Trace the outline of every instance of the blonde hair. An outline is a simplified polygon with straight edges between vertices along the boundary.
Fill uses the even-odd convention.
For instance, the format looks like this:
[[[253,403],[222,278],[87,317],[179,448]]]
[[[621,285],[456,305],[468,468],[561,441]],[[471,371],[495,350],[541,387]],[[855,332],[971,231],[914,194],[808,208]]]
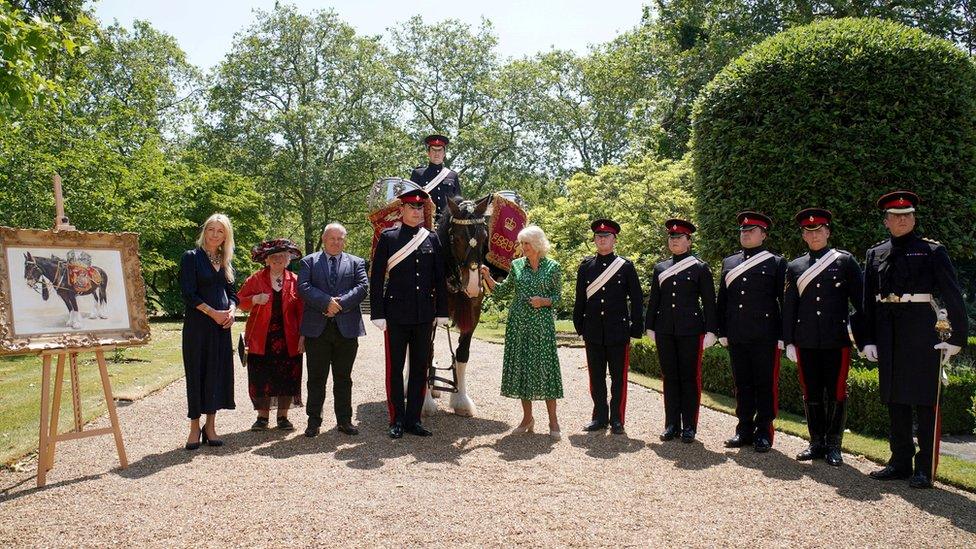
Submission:
[[[550,249],[550,242],[542,229],[538,225],[531,224],[523,228],[517,235],[517,241],[520,243],[529,243],[540,255],[540,257],[545,257]]]
[[[235,246],[233,231],[230,219],[225,215],[221,213],[213,213],[202,225],[201,230],[196,243],[197,246],[203,248],[205,241],[207,227],[213,223],[217,223],[221,224],[225,232],[225,237],[223,243],[217,248],[221,255],[221,264],[225,271],[226,278],[228,282],[234,282],[234,273],[232,262]]]

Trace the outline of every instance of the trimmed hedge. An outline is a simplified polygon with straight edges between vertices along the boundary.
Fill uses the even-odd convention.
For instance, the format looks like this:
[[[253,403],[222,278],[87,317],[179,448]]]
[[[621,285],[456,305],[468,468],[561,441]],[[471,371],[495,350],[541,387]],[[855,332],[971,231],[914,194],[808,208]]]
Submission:
[[[798,210],[814,205],[829,208],[834,214],[833,244],[860,256],[875,242],[887,236],[874,204],[880,193],[908,187],[920,193],[919,228],[922,233],[944,242],[952,258],[971,258],[976,226],[972,221],[976,206],[976,62],[952,43],[900,24],[874,19],[836,19],[791,29],[765,40],[725,67],[703,90],[694,106],[692,148],[695,171],[700,253],[709,260],[716,260],[737,246],[734,213],[754,207],[770,215],[776,223],[768,244],[791,258],[807,251],[791,220]]]
[[[847,427],[855,432],[868,435],[887,436],[889,429],[889,420],[887,408],[880,400],[877,369],[858,368],[854,361],[848,377],[848,410]],[[976,372],[965,371],[950,375],[950,384],[942,389],[942,429],[944,434],[971,434],[976,428]],[[734,385],[728,353],[723,347],[712,347],[704,352],[702,366],[703,390],[730,396],[734,396]],[[782,356],[779,383],[779,409],[803,415],[802,391],[799,384],[796,365]],[[634,342],[631,349],[631,368],[638,372],[652,377],[661,378],[661,370],[654,344],[645,339]]]

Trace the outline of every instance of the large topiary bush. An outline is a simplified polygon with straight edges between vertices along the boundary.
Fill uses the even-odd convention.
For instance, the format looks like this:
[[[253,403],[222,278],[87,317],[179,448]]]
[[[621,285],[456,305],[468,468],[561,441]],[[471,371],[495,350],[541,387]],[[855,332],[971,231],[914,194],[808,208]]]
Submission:
[[[734,214],[741,209],[756,208],[770,215],[778,225],[771,234],[770,244],[792,258],[806,250],[791,219],[801,207],[825,206],[835,214],[833,243],[862,257],[866,249],[886,235],[874,205],[877,197],[888,189],[913,188],[924,200],[918,212],[921,233],[945,242],[952,257],[962,261],[973,256],[976,206],[976,65],[967,55],[948,42],[900,24],[871,19],[839,19],[799,27],[771,37],[728,65],[702,92],[693,110],[693,150],[702,250],[711,260],[729,253],[737,247]]]

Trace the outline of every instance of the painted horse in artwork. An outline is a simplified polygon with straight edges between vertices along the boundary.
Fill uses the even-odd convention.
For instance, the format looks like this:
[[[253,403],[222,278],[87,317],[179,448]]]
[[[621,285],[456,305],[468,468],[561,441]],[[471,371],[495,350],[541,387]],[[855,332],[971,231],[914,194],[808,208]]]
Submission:
[[[473,416],[476,406],[467,394],[466,372],[473,333],[479,322],[484,294],[480,269],[485,257],[488,235],[488,229],[485,213],[491,202],[491,195],[476,201],[466,200],[456,197],[447,201],[448,207],[442,212],[437,225],[437,235],[445,250],[445,271],[447,279],[449,316],[458,332],[457,348],[454,354],[457,383],[457,392],[451,394],[450,406],[456,414],[463,416]],[[435,391],[427,391],[424,406],[424,415],[429,415],[437,410]]]
[[[46,301],[49,297],[49,288],[52,288],[63,301],[68,311],[65,326],[77,329],[82,328],[81,315],[78,304],[78,296],[92,295],[94,302],[93,312],[86,314],[86,318],[108,318],[106,314],[108,275],[102,268],[63,259],[52,254],[50,258],[35,256],[28,252],[24,254],[25,262],[24,278],[29,286],[41,295],[42,299]]]

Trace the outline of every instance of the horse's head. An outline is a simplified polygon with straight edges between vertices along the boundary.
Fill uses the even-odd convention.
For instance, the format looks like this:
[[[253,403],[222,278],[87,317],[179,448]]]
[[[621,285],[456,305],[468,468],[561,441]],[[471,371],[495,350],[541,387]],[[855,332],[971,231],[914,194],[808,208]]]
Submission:
[[[49,296],[47,286],[41,279],[43,275],[43,271],[37,261],[30,252],[24,254],[25,259],[24,270],[24,278],[28,286],[38,292],[45,301]]]
[[[477,298],[481,292],[481,283],[480,266],[488,236],[486,221],[484,215],[489,203],[490,195],[476,201],[466,200],[458,202],[451,200],[447,201],[450,217],[447,223],[447,243],[453,262],[457,267],[460,287],[469,298]]]

